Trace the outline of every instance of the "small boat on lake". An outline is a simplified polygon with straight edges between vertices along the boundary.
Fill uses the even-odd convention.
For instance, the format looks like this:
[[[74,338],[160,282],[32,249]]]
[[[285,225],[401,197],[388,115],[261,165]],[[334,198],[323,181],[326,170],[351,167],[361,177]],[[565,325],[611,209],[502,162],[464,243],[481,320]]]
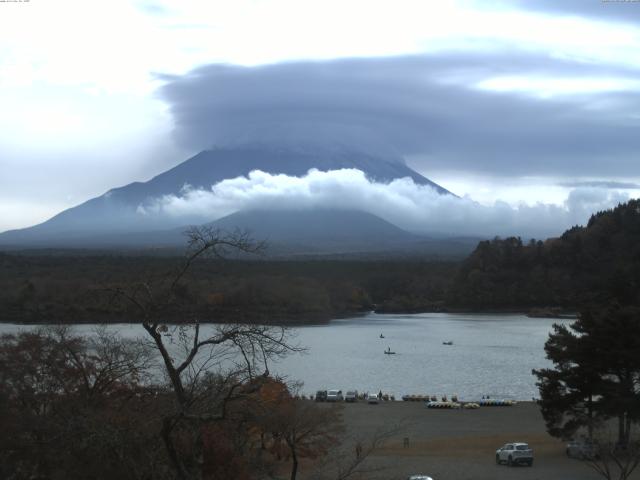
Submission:
[[[449,340],[450,341],[443,341],[442,344],[445,345],[453,345],[453,341]]]
[[[396,352],[390,350],[390,347],[388,347],[388,349],[383,353],[386,354],[390,355],[392,354],[396,354]]]
[[[379,337],[380,338],[382,339],[386,337],[381,333]]]

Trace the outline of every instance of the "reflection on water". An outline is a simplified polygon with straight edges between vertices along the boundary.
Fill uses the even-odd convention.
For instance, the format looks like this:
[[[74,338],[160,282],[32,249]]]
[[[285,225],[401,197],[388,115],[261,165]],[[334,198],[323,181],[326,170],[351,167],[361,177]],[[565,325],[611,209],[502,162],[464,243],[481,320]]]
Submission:
[[[276,374],[304,382],[303,392],[311,393],[319,389],[335,388],[394,393],[398,397],[404,394],[456,394],[463,399],[477,399],[484,395],[522,399],[530,399],[538,395],[531,369],[548,366],[543,347],[553,323],[570,322],[566,320],[533,319],[520,315],[438,314],[431,313],[410,315],[370,314],[361,317],[335,320],[326,325],[302,327],[296,328],[296,341],[309,349],[305,354],[292,356],[281,361],[272,369]],[[124,337],[134,337],[144,334],[140,326],[118,324],[109,328],[117,329]],[[15,324],[0,325],[0,332],[6,333],[24,328]],[[75,328],[81,333],[88,333],[94,328],[90,325],[80,325]],[[383,355],[387,348],[396,351],[396,355]],[[443,345],[443,341],[452,341],[454,345]]]

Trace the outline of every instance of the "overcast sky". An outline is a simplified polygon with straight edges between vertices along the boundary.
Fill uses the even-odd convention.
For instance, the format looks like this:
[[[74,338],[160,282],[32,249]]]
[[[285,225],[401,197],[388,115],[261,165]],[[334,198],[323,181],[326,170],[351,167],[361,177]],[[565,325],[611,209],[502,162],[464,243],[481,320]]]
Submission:
[[[596,0],[433,1],[306,1],[302,0],[142,1],[32,0],[28,2],[0,2],[0,230],[28,226],[121,184],[148,179],[211,145],[261,141],[336,140],[371,149],[389,149],[404,157],[413,168],[455,193],[486,206],[527,205],[533,208],[579,210],[578,199],[601,199],[593,208],[640,195],[640,3]]]

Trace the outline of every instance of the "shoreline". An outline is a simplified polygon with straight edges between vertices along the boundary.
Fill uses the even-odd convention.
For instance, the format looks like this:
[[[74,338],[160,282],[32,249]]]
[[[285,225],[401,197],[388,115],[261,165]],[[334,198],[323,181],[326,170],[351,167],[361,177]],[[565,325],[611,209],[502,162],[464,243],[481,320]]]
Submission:
[[[304,318],[290,319],[278,322],[270,322],[258,321],[250,322],[233,320],[223,317],[216,320],[202,320],[198,323],[203,325],[210,324],[240,324],[265,325],[287,327],[320,326],[328,324],[335,320],[364,317],[369,314],[388,315],[416,315],[437,313],[446,314],[491,315],[519,315],[533,318],[567,320],[577,320],[577,314],[569,311],[555,314],[535,312],[531,310],[515,309],[492,309],[488,310],[478,309],[442,308],[416,311],[397,310],[399,311],[373,310],[338,313],[328,317],[317,315],[301,316]],[[112,321],[102,321],[95,319],[84,321],[71,321],[67,322],[57,321],[44,322],[40,321],[17,321],[13,319],[0,319],[0,324],[31,325],[83,325],[96,324],[103,325],[126,324],[140,324],[141,322],[133,320],[119,319]],[[177,321],[160,321],[159,323],[173,326],[188,323]]]

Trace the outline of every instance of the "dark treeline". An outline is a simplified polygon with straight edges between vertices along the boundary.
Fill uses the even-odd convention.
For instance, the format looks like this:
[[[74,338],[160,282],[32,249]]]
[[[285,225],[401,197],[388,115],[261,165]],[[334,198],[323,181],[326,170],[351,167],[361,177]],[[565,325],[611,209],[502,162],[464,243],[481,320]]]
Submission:
[[[585,227],[574,227],[558,238],[525,242],[515,237],[480,242],[475,251],[463,262],[416,259],[275,261],[271,260],[205,260],[194,266],[183,288],[182,295],[189,300],[201,321],[268,323],[304,323],[325,321],[335,317],[373,310],[390,313],[406,313],[432,311],[538,311],[542,314],[578,309],[587,303],[605,304],[613,300],[626,305],[640,305],[640,200],[633,200],[614,209],[593,215]],[[110,286],[157,279],[171,274],[180,262],[180,258],[107,254],[85,255],[0,254],[0,322],[46,323],[131,321],[130,312],[110,302],[108,291]],[[186,321],[176,312],[166,311],[166,322]]]
[[[208,259],[193,266],[182,293],[196,306],[202,321],[244,321],[268,323],[318,322],[344,315],[373,310],[388,312],[416,312],[442,309],[457,264],[452,262],[394,260],[380,261],[315,260],[311,261],[214,260]],[[22,323],[96,322],[127,321],[132,320],[125,307],[120,308],[111,302],[108,291],[110,286],[160,278],[174,271],[181,259],[169,257],[111,255],[46,255],[0,254],[0,321]],[[176,313],[167,312],[166,321],[183,321]]]
[[[640,200],[632,200],[611,210],[599,212],[591,217],[586,227],[575,227],[565,232],[560,238],[550,239],[544,242],[532,240],[525,245],[520,238],[497,239],[481,242],[473,253],[461,266],[448,297],[449,304],[482,310],[496,308],[524,308],[552,306],[574,309],[585,304],[604,304],[613,301],[628,305],[640,303]]]

